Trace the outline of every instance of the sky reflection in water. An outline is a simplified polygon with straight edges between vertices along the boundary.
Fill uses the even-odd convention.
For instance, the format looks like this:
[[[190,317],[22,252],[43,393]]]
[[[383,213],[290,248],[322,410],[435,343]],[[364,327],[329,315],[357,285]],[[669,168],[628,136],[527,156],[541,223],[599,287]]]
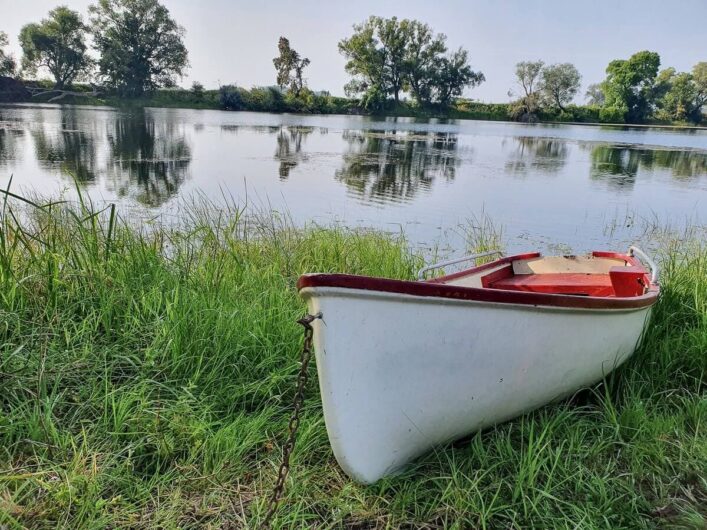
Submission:
[[[541,126],[487,122],[372,118],[337,116],[300,116],[169,109],[122,110],[86,107],[46,106],[0,106],[0,182],[4,187],[12,173],[14,186],[50,194],[71,188],[74,176],[95,200],[115,201],[133,213],[137,205],[144,216],[172,215],[181,198],[199,192],[218,201],[225,196],[288,212],[295,221],[370,226],[392,231],[404,230],[414,245],[431,245],[443,240],[456,248],[463,246],[463,225],[483,212],[504,227],[510,250],[559,244],[577,251],[623,243],[636,219],[655,217],[669,223],[704,222],[707,193],[707,131],[571,126]]]

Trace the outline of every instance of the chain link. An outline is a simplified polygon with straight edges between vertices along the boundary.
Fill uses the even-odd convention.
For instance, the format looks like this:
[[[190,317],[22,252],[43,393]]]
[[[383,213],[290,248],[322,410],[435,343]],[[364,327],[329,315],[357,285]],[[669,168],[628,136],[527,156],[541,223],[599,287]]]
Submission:
[[[285,487],[285,481],[289,471],[289,460],[296,441],[297,433],[300,423],[300,414],[304,399],[304,390],[308,381],[308,367],[312,353],[313,329],[311,324],[314,320],[322,318],[322,312],[312,315],[308,314],[296,322],[304,327],[304,341],[300,361],[301,365],[297,378],[297,386],[293,401],[293,409],[288,425],[288,437],[283,447],[282,461],[279,468],[277,480],[268,503],[267,511],[260,528],[265,530],[270,528],[271,521],[276,511]]]

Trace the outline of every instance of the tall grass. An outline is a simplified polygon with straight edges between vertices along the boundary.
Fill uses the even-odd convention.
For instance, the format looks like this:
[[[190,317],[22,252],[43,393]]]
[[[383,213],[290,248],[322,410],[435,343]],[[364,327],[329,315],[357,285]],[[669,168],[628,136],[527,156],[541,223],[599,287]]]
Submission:
[[[219,212],[207,207],[192,207],[180,227],[137,227],[117,217],[111,208],[98,213],[90,204],[54,204],[40,209],[10,198],[3,206],[0,227],[0,523],[10,528],[187,528],[256,527],[264,514],[266,498],[274,482],[296,377],[301,330],[293,321],[305,311],[294,287],[300,273],[325,270],[411,279],[422,261],[402,239],[376,233],[324,228],[294,229],[285,217],[251,216],[235,207]],[[352,483],[338,468],[329,449],[316,383],[310,384],[286,496],[274,527],[379,528],[649,528],[666,525],[692,529],[707,524],[707,452],[705,382],[707,348],[707,249],[702,242],[684,242],[665,249],[663,294],[644,342],[634,359],[602,384],[561,402],[428,454],[398,476],[367,487]]]

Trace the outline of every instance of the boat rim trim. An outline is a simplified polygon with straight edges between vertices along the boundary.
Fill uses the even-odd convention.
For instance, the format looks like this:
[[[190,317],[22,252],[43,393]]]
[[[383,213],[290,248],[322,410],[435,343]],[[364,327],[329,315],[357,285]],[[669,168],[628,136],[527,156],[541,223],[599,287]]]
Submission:
[[[332,287],[413,295],[418,296],[535,306],[592,309],[627,309],[648,307],[656,302],[660,288],[655,284],[651,284],[645,294],[634,297],[597,297],[517,291],[449,285],[441,282],[519,260],[540,257],[540,253],[535,252],[510,256],[456,273],[426,281],[399,280],[347,274],[326,273],[304,274],[298,280],[297,285],[298,291],[305,288]],[[593,252],[592,256],[623,259],[630,263],[640,266],[633,257],[624,254],[605,252]]]

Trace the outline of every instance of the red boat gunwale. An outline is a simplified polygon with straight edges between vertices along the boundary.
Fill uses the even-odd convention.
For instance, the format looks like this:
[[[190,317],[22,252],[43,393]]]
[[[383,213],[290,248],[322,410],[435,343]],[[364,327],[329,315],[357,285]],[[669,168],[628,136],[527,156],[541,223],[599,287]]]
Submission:
[[[650,284],[648,291],[643,295],[631,297],[599,297],[494,289],[448,285],[443,282],[510,263],[514,261],[540,257],[541,253],[527,253],[507,257],[455,273],[425,281],[407,281],[346,274],[304,274],[298,280],[297,285],[298,291],[306,288],[329,287],[384,292],[426,297],[432,297],[485,302],[535,306],[581,309],[637,309],[650,306],[657,300],[659,289],[657,285]],[[642,266],[633,256],[611,252],[593,252],[592,256],[620,259],[634,266]]]

